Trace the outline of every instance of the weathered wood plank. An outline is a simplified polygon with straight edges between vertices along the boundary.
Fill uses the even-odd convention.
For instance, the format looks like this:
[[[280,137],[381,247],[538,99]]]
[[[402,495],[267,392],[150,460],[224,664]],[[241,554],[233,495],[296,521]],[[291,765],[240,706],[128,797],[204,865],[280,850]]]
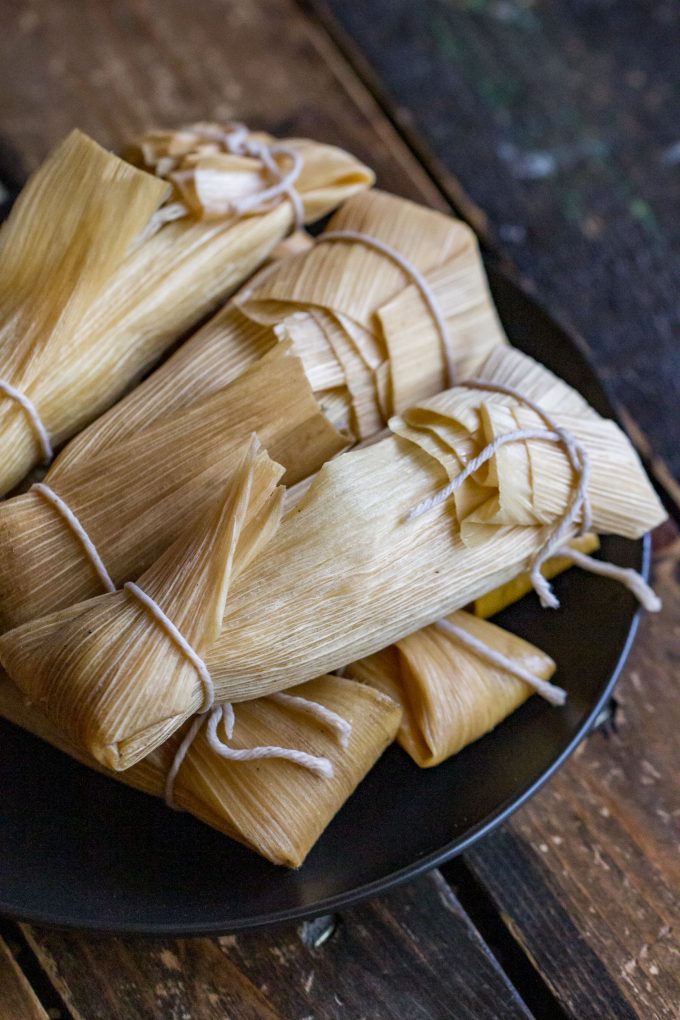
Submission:
[[[656,556],[656,586],[665,603],[661,615],[644,618],[626,673],[616,691],[617,710],[610,726],[591,735],[564,769],[501,830],[471,850],[464,860],[501,911],[512,933],[532,959],[571,1017],[638,1017],[651,1020],[677,1019],[680,1000],[680,857],[678,850],[680,831],[680,707],[675,691],[680,660],[680,539],[669,525]]]
[[[85,4],[36,0],[19,5],[3,1],[3,41],[0,65],[0,176],[15,181],[38,164],[53,143],[73,126],[81,127],[107,146],[118,147],[149,125],[179,124],[199,119],[240,120],[281,133],[297,133],[344,145],[376,168],[384,187],[442,205],[441,195],[322,32],[309,23],[291,0],[263,0],[245,5],[234,0],[203,0],[199,10],[181,0],[168,0],[160,7],[152,0],[131,0],[113,5],[101,0]]]
[[[160,941],[95,937],[25,927],[25,934],[52,981],[78,1020],[130,1020],[190,1016],[195,1020],[224,1020],[225,1016],[246,1020],[289,1020],[293,1018],[400,1020],[409,1016],[433,1020],[455,1016],[457,1020],[530,1018],[531,1014],[502,973],[441,876],[437,872],[379,899],[347,911],[334,925],[332,918],[274,931],[210,939]]]
[[[488,226],[544,303],[587,338],[602,376],[677,479],[680,475],[680,448],[672,424],[680,398],[680,376],[677,370],[680,201],[680,130],[675,99],[679,88],[680,5],[665,0],[613,3],[608,0],[581,0],[567,4],[554,0],[426,0],[416,5],[405,0],[305,0],[313,9],[330,10],[382,81],[391,99],[392,117],[409,132],[420,131],[438,157],[487,216]],[[450,195],[447,178],[431,160],[430,168]]]
[[[5,941],[0,937],[0,1020],[48,1020],[48,1015],[44,1010],[23,973],[17,964]]]

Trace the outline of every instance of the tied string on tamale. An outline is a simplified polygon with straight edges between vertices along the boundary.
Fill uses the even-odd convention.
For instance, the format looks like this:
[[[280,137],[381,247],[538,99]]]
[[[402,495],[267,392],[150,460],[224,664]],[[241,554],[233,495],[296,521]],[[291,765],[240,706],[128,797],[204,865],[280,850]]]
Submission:
[[[530,567],[530,580],[543,608],[558,608],[560,603],[541,569],[546,560],[556,555],[566,558],[588,571],[617,580],[630,590],[646,610],[654,612],[660,610],[661,602],[639,573],[631,569],[598,561],[565,545],[572,527],[579,521],[578,534],[584,535],[591,526],[591,512],[588,491],[590,464],[587,449],[570,431],[562,427],[537,403],[526,397],[517,388],[487,382],[479,379],[471,379],[458,384],[464,387],[494,392],[515,398],[533,410],[545,423],[545,427],[514,430],[496,437],[453,478],[446,486],[411,509],[406,519],[413,520],[442,504],[506,444],[534,440],[561,444],[571,465],[575,481],[570,499],[561,517],[533,558]],[[555,689],[550,685],[537,684],[527,677],[522,677],[550,701],[555,699]],[[439,621],[442,627],[465,643],[470,643],[467,636],[445,621]],[[488,649],[487,659],[504,668],[508,665],[493,649]]]
[[[300,750],[275,746],[265,746],[243,749],[232,748],[220,738],[217,731],[219,724],[223,723],[227,740],[233,737],[235,717],[231,704],[215,705],[214,684],[204,661],[154,599],[133,582],[127,582],[123,588],[143,606],[194,667],[201,681],[204,692],[203,707],[192,722],[177,750],[167,776],[165,786],[165,799],[168,806],[175,808],[173,793],[176,779],[182,764],[193,742],[203,725],[207,723],[206,732],[208,744],[215,753],[225,759],[240,761],[274,758],[287,760],[327,778],[333,778],[333,768],[329,759],[312,755]],[[326,707],[297,696],[279,694],[271,696],[280,702],[297,708],[335,729],[342,746],[346,748],[351,732],[351,725],[339,715]]]
[[[455,385],[455,372],[450,341],[444,317],[441,311],[436,297],[425,277],[418,268],[393,247],[385,242],[359,231],[347,230],[327,231],[317,238],[316,244],[337,241],[345,241],[361,243],[388,258],[400,267],[418,289],[433,319],[441,340],[446,366],[449,386]]]
[[[43,463],[48,465],[53,457],[53,450],[50,437],[36,406],[27,395],[4,379],[0,379],[0,391],[15,402],[22,408],[37,439],[43,456]]]
[[[227,154],[248,157],[258,161],[274,181],[271,186],[253,194],[234,199],[228,202],[226,211],[238,217],[262,209],[279,198],[289,198],[294,216],[291,234],[304,227],[304,207],[295,185],[303,167],[302,157],[291,147],[281,143],[269,144],[252,138],[248,129],[243,123],[233,122],[222,129],[208,125],[197,125],[192,131],[198,141],[216,144]],[[144,235],[145,240],[165,224],[186,217],[190,211],[184,201],[167,202],[154,214]],[[155,176],[185,182],[193,177],[194,169],[177,169],[177,162],[172,156],[164,156],[159,159],[154,168]],[[290,167],[286,170],[281,169],[275,156],[282,156],[290,161]]]

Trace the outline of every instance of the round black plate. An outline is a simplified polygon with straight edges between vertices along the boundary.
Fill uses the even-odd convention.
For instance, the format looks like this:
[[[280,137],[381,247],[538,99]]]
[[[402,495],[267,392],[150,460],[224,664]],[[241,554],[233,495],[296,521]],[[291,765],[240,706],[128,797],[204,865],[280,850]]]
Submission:
[[[535,697],[489,735],[436,769],[420,771],[398,747],[391,747],[330,826],[301,869],[293,873],[271,865],[186,815],[169,812],[162,803],[96,774],[8,724],[0,722],[0,913],[39,923],[113,931],[177,934],[235,931],[332,911],[418,874],[456,855],[508,817],[569,755],[607,701],[629,649],[636,624],[636,604],[627,591],[613,583],[573,569],[555,583],[563,607],[558,611],[541,611],[533,594],[501,614],[499,622],[543,647],[559,664],[558,682],[570,692],[566,708],[555,709]],[[575,344],[536,304],[505,278],[492,273],[492,290],[512,342],[549,366],[578,389],[602,414],[611,415],[611,408],[595,376]],[[603,555],[614,562],[646,571],[648,545],[612,538],[602,542]]]

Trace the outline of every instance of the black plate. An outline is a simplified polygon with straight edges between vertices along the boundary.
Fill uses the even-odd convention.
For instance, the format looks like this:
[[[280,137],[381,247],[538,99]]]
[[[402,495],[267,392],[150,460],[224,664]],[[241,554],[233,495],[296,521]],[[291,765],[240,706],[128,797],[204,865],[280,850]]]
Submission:
[[[533,594],[502,613],[498,622],[537,643],[559,662],[558,682],[570,692],[566,708],[554,709],[539,698],[533,698],[492,733],[436,769],[420,771],[400,749],[392,746],[331,825],[297,873],[275,867],[186,815],[172,813],[159,801],[97,775],[8,724],[0,722],[0,913],[34,922],[112,931],[177,934],[235,931],[332,911],[413,877],[461,852],[504,820],[544,782],[575,748],[609,697],[632,642],[638,615],[633,597],[619,585],[573,569],[555,583],[563,609],[542,612]],[[575,344],[536,304],[505,278],[492,273],[492,287],[503,322],[514,343],[549,366],[578,389],[604,415],[613,412],[593,372]],[[602,542],[602,553],[608,560],[647,572],[648,543],[609,538]]]

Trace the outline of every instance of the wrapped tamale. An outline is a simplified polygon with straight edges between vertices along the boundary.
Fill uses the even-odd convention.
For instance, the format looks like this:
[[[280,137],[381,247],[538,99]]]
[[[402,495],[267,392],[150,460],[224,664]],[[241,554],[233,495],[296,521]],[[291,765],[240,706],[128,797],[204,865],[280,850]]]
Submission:
[[[321,775],[286,758],[275,756],[237,762],[220,756],[209,746],[205,724],[196,735],[177,773],[172,792],[172,803],[265,857],[275,864],[298,868],[329,822],[396,735],[402,711],[394,701],[367,685],[334,676],[324,676],[289,690],[290,695],[324,707],[346,721],[352,732],[343,744],[324,722],[293,704],[270,697],[235,705],[235,726],[228,744],[238,750],[272,745],[295,749],[330,764],[333,775]],[[158,797],[165,797],[167,778],[190,723],[137,764],[123,772],[110,772],[66,741],[39,711],[29,706],[11,682],[0,673],[0,715],[26,729],[82,762],[142,791]]]
[[[532,359],[507,346],[496,346],[478,372],[478,385],[456,387],[420,403],[392,422],[393,436],[365,449],[348,453],[325,465],[260,557],[233,583],[221,630],[205,661],[219,702],[249,700],[329,672],[368,655],[453,612],[526,570],[561,529],[567,542],[585,522],[586,500],[574,508],[571,491],[578,491],[569,452],[578,443],[581,457],[589,456],[587,521],[594,531],[638,538],[666,516],[629,440],[613,422],[600,418],[574,390]],[[109,635],[72,630],[67,610],[7,633],[0,641],[0,657],[17,685],[37,701],[59,729],[71,723],[82,701],[88,704],[88,727],[78,732],[85,749],[97,758],[103,746],[122,763],[131,745],[140,756],[202,707],[204,690],[195,673],[184,670],[172,686],[172,701],[159,696],[159,677],[148,678],[148,692],[138,684],[136,702],[125,721],[107,719],[109,704],[117,697],[112,676],[103,687],[95,661],[105,669],[115,655]],[[435,498],[466,461],[484,450],[497,419],[510,412],[524,421],[524,400],[492,388],[515,385],[519,378],[525,399],[539,401],[564,435],[542,426],[522,432],[515,458],[491,457],[448,499]],[[58,662],[73,663],[55,706],[49,692]],[[428,512],[413,514],[427,500]]]
[[[97,458],[62,462],[58,459],[43,481],[28,492],[0,504],[0,623],[3,629],[82,600],[136,577],[201,513],[238,468],[243,442],[255,432],[286,471],[285,481],[291,484],[317,470],[329,457],[345,447],[345,440],[323,415],[313,395],[299,359],[290,354],[290,346],[282,343],[235,381],[182,408],[157,417],[98,452]],[[73,517],[95,546],[112,584],[105,584],[88,555]]]
[[[447,356],[441,338],[433,337],[430,309],[415,295],[403,270],[359,240],[323,243],[265,271],[260,283],[254,282],[129,395],[79,435],[60,454],[44,480],[74,512],[96,544],[112,578],[119,584],[141,572],[184,525],[187,510],[174,491],[196,489],[196,505],[213,480],[224,476],[224,457],[230,445],[253,430],[287,471],[287,485],[309,475],[345,445],[383,428],[393,403],[378,407],[380,393],[410,389],[423,398],[445,379]],[[505,345],[472,232],[458,220],[376,191],[351,198],[329,224],[329,231],[363,232],[388,245],[441,291],[450,353],[457,371],[473,370],[497,346]],[[36,491],[0,504],[0,628],[9,628],[104,590],[66,524]],[[284,386],[281,365],[274,380],[250,367],[267,352],[270,359],[294,345],[308,381],[289,363]],[[410,334],[402,328],[406,320],[385,311],[411,294]],[[360,340],[365,356],[346,360],[349,331]],[[419,351],[420,376],[414,374],[407,356],[409,344]],[[204,417],[212,398],[223,408],[222,418]],[[201,431],[201,443],[194,453],[188,424]],[[344,356],[339,361],[328,343],[327,332]],[[283,450],[276,436],[296,436]],[[363,279],[361,288],[348,285],[357,273]],[[216,450],[221,432],[227,443]],[[248,381],[235,382],[248,369]]]
[[[70,134],[28,182],[1,233],[0,266],[3,314],[0,329],[0,421],[3,453],[0,492],[6,492],[58,445],[103,411],[175,341],[211,311],[264,261],[297,220],[291,195],[295,194],[300,219],[312,221],[373,182],[371,172],[341,150],[305,140],[288,140],[285,145],[263,136],[252,136],[262,155],[271,150],[284,171],[289,160],[296,160],[297,174],[289,190],[269,199],[272,171],[260,155],[234,154],[225,149],[224,134],[208,124],[141,142],[141,170],[103,150],[80,132]],[[210,185],[203,201],[179,202],[204,177],[203,158],[210,159]],[[176,152],[182,185],[168,163],[153,156],[163,145]]]
[[[404,638],[393,645],[346,667],[345,674],[380,690],[399,703],[404,711],[397,740],[420,767],[430,767],[438,764],[490,731],[522,704],[534,691],[531,686],[478,651],[467,647],[456,634],[434,624]],[[504,629],[459,610],[448,618],[448,622],[488,648],[540,680],[549,680],[556,668],[554,661],[535,646]]]

